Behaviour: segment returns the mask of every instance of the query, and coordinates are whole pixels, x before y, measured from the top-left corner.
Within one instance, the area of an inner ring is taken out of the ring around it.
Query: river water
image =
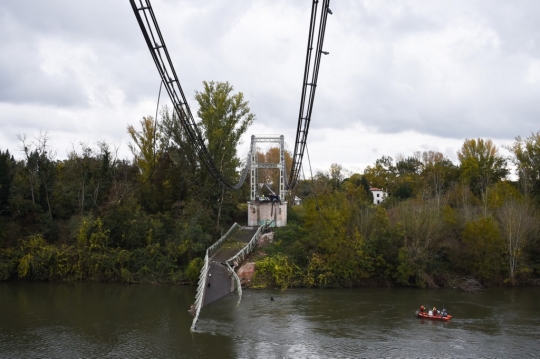
[[[240,305],[235,293],[204,307],[195,334],[189,331],[192,318],[186,311],[194,301],[195,288],[170,285],[129,285],[78,283],[16,283],[0,283],[0,358],[335,358],[520,358],[540,356],[540,288],[496,288],[473,294],[444,289],[436,290],[369,288],[341,290],[245,290]],[[419,305],[445,307],[453,317],[448,323],[421,320],[413,316]]]

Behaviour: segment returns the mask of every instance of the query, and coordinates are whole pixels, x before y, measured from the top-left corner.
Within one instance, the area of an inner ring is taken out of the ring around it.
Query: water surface
[[[487,357],[508,358],[537,357],[540,353],[540,311],[538,307],[540,288],[497,288],[474,294],[448,290],[365,288],[342,290],[312,290],[262,291],[246,290],[239,306],[236,293],[204,307],[195,334],[189,331],[192,318],[187,312],[194,299],[194,288],[170,285],[131,285],[75,283],[0,283],[0,358],[309,358],[347,357],[390,358],[483,358]],[[445,308],[455,317],[449,322],[436,322],[414,318],[414,311],[420,306]]]

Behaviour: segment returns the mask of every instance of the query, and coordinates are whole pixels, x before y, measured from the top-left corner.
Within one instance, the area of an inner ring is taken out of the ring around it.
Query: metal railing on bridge
[[[195,329],[196,323],[199,317],[200,313],[204,300],[204,296],[206,285],[209,266],[210,257],[216,252],[224,241],[229,237],[232,232],[241,227],[235,222],[228,231],[217,241],[209,247],[206,251],[203,268],[201,268],[200,277],[195,298],[196,298],[194,306],[195,313],[191,328],[192,332]]]
[[[240,278],[239,278],[234,269],[236,267],[244,260],[247,255],[251,253],[256,246],[257,246],[262,235],[273,223],[273,221],[266,221],[257,231],[252,238],[249,243],[245,246],[235,255],[226,261],[227,268],[228,268],[236,282],[236,285],[239,296],[239,303],[242,297],[242,290]]]
[[[220,239],[207,249],[203,266],[200,273],[200,277],[197,290],[195,303],[194,305],[195,315],[191,327],[191,331],[194,331],[204,302],[204,296],[207,286],[207,282],[210,259],[219,249],[221,245],[231,234],[232,232],[240,227],[236,222]],[[273,223],[273,221],[267,221],[261,226],[260,226],[249,242],[235,255],[227,260],[225,264],[232,276],[235,280],[240,302],[242,295],[242,289],[240,280],[234,269],[236,267],[244,260],[246,256],[252,252],[258,244],[262,235]]]

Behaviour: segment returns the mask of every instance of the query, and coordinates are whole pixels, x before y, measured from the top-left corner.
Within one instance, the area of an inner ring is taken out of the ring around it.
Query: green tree
[[[321,194],[316,202],[312,199],[305,201],[306,214],[305,219],[305,228],[309,234],[307,240],[307,250],[309,257],[308,271],[306,279],[308,286],[330,287],[339,286],[351,286],[369,275],[369,265],[367,256],[365,252],[365,241],[354,223],[352,213],[357,204],[355,200],[347,197],[345,193],[338,191]]]
[[[399,265],[399,253],[404,244],[404,236],[402,227],[398,225],[391,225],[387,210],[382,206],[371,206],[364,208],[362,218],[358,218],[356,222],[361,233],[365,233],[366,241],[366,252],[371,268],[371,276],[377,281],[381,283],[388,283],[396,277],[396,269]],[[360,221],[366,223],[360,226]]]
[[[142,118],[140,122],[142,130],[138,131],[130,124],[127,128],[128,132],[135,144],[129,144],[129,147],[135,158],[135,162],[138,166],[141,172],[141,180],[143,182],[149,179],[154,169],[158,154],[156,152],[156,146],[159,142],[160,138],[160,133],[157,131],[158,127],[151,116],[147,116]]]
[[[347,196],[357,202],[366,204],[373,203],[372,193],[369,190],[369,186],[365,177],[359,174],[355,173],[348,178],[342,181],[341,189],[345,192]]]
[[[540,130],[536,133],[533,133],[528,137],[524,139],[518,136],[513,144],[506,148],[514,154],[512,161],[516,167],[519,178],[519,183],[524,194],[527,196],[531,195],[535,197],[540,201]]]
[[[490,186],[505,177],[508,173],[506,166],[506,160],[499,153],[497,148],[490,139],[484,140],[480,139],[466,139],[461,149],[457,152],[460,163],[462,180],[469,185],[474,194],[482,199],[484,207],[484,216],[487,217],[488,197],[488,191]]]
[[[209,82],[203,81],[204,90],[195,92],[195,98],[200,106],[197,112],[199,119],[198,125],[201,130],[209,152],[217,168],[225,178],[232,182],[236,182],[239,176],[237,170],[241,164],[241,160],[237,157],[237,148],[243,135],[256,118],[251,112],[242,92],[233,93],[234,87],[227,82]],[[231,207],[233,196],[225,196],[225,187],[219,188],[214,181],[212,187],[213,203],[217,203],[217,212],[216,229],[220,229],[220,222],[224,205]]]
[[[192,145],[186,135],[177,116],[176,112],[169,112],[165,106],[161,112],[160,130],[162,134],[161,151],[164,155],[172,164],[170,175],[174,177],[170,184],[174,186],[174,192],[173,196],[179,204],[190,197],[197,197],[201,192],[201,188],[203,185],[201,178],[201,170],[205,171],[204,167],[201,169]]]
[[[465,271],[471,274],[477,278],[484,281],[495,281],[500,278],[504,268],[504,261],[505,247],[497,223],[492,217],[487,218],[479,218],[478,220],[472,221],[466,223],[463,231],[462,236],[464,246],[462,259]]]
[[[437,209],[441,209],[442,203],[443,195],[450,186],[451,183],[457,179],[458,173],[457,167],[447,158],[441,152],[431,151],[424,151],[422,154],[422,176],[423,184],[430,197],[436,198],[437,204]]]
[[[539,227],[539,219],[534,208],[530,204],[515,197],[507,199],[497,211],[497,217],[500,227],[501,236],[506,245],[508,258],[510,281],[512,285],[516,285],[516,275],[521,267],[525,273],[526,269],[525,263],[527,258],[526,249],[533,241],[537,239]]]
[[[422,163],[419,159],[419,153],[416,151],[415,156],[411,156],[404,158],[401,156],[398,157],[396,161],[396,171],[399,176],[412,175],[420,175],[422,168]]]
[[[13,182],[15,161],[13,157],[7,149],[4,153],[1,149],[0,152],[0,216],[9,214],[10,211],[9,206],[9,198],[12,181]]]
[[[409,284],[410,278],[413,277],[417,285],[423,287],[426,283],[431,286],[435,285],[432,280],[428,275],[428,268],[435,257],[436,249],[444,235],[445,226],[442,213],[436,209],[436,204],[432,201],[409,200],[400,203],[391,211],[392,215],[391,220],[403,229],[404,237],[404,247],[400,250],[399,257],[400,264],[397,269],[397,280],[403,284]]]
[[[421,187],[420,180],[420,175],[422,168],[422,163],[419,159],[420,157],[419,152],[415,152],[414,156],[404,157],[401,155],[398,156],[395,167],[396,175],[392,196],[399,199],[404,199],[417,196]]]
[[[10,199],[10,193],[14,177],[15,161],[12,155],[11,156],[8,149],[5,153],[0,149],[0,247],[1,249],[8,238],[6,233],[11,213],[9,201]],[[2,276],[0,274],[0,281]]]
[[[340,188],[343,181],[344,177],[342,173],[343,169],[342,166],[336,163],[332,163],[330,167],[329,174],[329,179],[330,179],[333,190],[337,190]]]
[[[379,159],[377,159],[375,165],[366,167],[364,171],[364,175],[367,180],[372,187],[375,187],[387,189],[391,192],[394,190],[394,185],[396,174],[396,168],[393,163],[393,158],[388,156],[384,156]]]

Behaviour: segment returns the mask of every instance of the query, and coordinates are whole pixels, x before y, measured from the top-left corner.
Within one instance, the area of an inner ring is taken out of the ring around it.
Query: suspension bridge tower
[[[272,135],[258,136],[252,135],[250,153],[251,157],[250,166],[250,200],[248,203],[248,226],[259,226],[268,221],[272,221],[276,227],[287,226],[287,218],[286,185],[285,186],[286,171],[284,141],[284,135]],[[257,143],[277,143],[279,147],[279,163],[259,163],[257,160]],[[274,169],[279,170],[279,174],[278,193],[275,193],[266,183],[266,179],[263,179],[265,182],[259,183],[258,172],[259,169]],[[263,195],[260,191],[265,185],[270,194],[267,196]]]

